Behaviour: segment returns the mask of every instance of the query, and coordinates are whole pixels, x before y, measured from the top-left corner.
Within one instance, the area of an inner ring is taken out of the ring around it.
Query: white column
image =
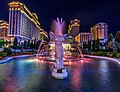
[[[82,42],[84,42],[83,33],[82,34],[81,38],[82,36]]]
[[[23,14],[21,13],[20,12],[21,17],[20,21],[21,19],[20,24],[20,36],[22,36],[23,26]]]
[[[82,39],[82,32],[81,35],[81,44],[83,42]]]
[[[17,18],[17,11],[15,11],[14,16],[15,14],[15,19],[14,30],[14,35],[18,35],[16,33],[17,29],[16,28],[17,24],[16,26]]]
[[[10,34],[11,28],[10,30],[11,22],[11,11],[9,9],[9,24],[8,35],[10,35]]]
[[[87,43],[89,40],[89,33],[87,33]]]
[[[84,34],[82,34],[82,40],[84,43]]]
[[[109,25],[105,25],[105,31],[104,29],[105,34],[104,32],[105,38],[108,38],[108,34],[107,30],[108,32],[107,26]]]
[[[84,36],[85,36],[85,41],[86,43],[87,34],[86,36],[86,32]]]
[[[80,34],[80,44],[81,42],[81,32]]]
[[[20,35],[19,30],[19,20],[20,22],[19,17],[19,11],[16,12],[18,12],[17,15],[18,19],[17,20],[17,34]]]
[[[13,26],[14,28],[13,21],[13,14],[14,12],[12,10],[12,14],[11,25],[11,35],[14,35],[12,34],[13,32]]]
[[[81,35],[81,40],[83,44],[83,32]]]

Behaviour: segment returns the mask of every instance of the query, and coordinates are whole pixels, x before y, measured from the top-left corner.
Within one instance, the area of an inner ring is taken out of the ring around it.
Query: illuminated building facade
[[[80,42],[78,43],[82,43],[87,42],[92,40],[92,33],[79,33],[79,34],[76,38],[75,36],[75,41]]]
[[[97,40],[98,38],[103,41],[106,41],[108,37],[108,25],[105,23],[101,22],[92,27],[90,31],[91,31],[92,35],[92,40],[95,40],[93,39]]]
[[[24,4],[17,1],[14,1],[8,4],[9,6],[9,27],[8,36],[14,37],[15,36],[16,36],[24,40],[25,39],[31,39],[35,38],[34,39],[36,38],[36,40],[40,40],[40,31],[42,30],[40,26],[40,24],[38,20],[38,17],[36,13],[31,13],[29,10]],[[45,36],[47,36],[46,34]]]
[[[48,40],[48,33],[42,29],[40,33],[40,39],[43,40]]]
[[[0,38],[3,39],[6,37],[7,37],[8,33],[8,22],[3,20],[0,20]]]
[[[72,20],[71,20],[68,31],[68,34],[72,36],[73,37],[75,37],[79,35],[80,25],[80,20],[76,19]]]

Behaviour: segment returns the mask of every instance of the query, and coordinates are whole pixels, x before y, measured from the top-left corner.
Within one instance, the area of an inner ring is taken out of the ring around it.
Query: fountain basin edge
[[[106,59],[114,61],[118,63],[119,65],[120,63],[120,58],[119,60],[117,59],[112,58],[108,57],[100,56],[96,56],[88,55],[84,55],[84,56],[96,58]]]

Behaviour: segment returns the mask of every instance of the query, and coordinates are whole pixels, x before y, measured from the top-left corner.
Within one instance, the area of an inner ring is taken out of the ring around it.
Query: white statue
[[[65,28],[65,23],[62,19],[61,17],[61,19],[57,18],[57,20],[54,20],[52,24],[52,28],[53,32],[51,31],[49,35],[50,35],[50,39],[53,41],[55,41],[55,60],[56,58],[55,68],[59,69],[64,68],[63,61],[63,51],[64,53],[63,49],[62,42],[67,38],[68,34],[63,35],[63,32]]]
[[[63,51],[64,53],[63,49],[62,42],[67,38],[68,34],[66,34],[63,36],[59,35],[57,36],[52,32],[50,32],[50,36],[51,40],[55,41],[55,60],[56,58],[55,68],[59,69],[64,68],[63,61]]]

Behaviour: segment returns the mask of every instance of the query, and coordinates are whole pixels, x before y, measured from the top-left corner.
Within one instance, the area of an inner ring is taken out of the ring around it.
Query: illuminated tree
[[[108,42],[112,41],[113,37],[114,38],[112,33],[110,33],[108,37]]]
[[[98,43],[100,43],[99,38],[96,40],[96,47],[98,52],[100,48],[99,47],[100,44]]]
[[[30,48],[30,40],[28,40],[27,47]]]
[[[88,49],[90,52],[91,48],[91,41],[92,40],[88,41]]]
[[[120,51],[120,31],[118,31],[115,36],[116,44],[115,42],[117,49],[118,47],[118,51]]]
[[[92,46],[93,44],[92,48],[93,46],[93,51],[95,51],[95,40],[94,38],[93,42]]]
[[[24,48],[28,47],[27,46],[27,41],[25,39],[24,44]]]
[[[17,47],[18,41],[17,37],[15,37],[13,43],[14,53],[15,51],[15,50]],[[16,53],[15,52],[15,54],[16,54]]]
[[[30,46],[31,49],[35,48],[34,47],[33,41],[31,41]]]
[[[17,37],[15,37],[13,42],[13,46],[16,47],[17,47],[18,41]]]
[[[120,42],[120,31],[118,31],[115,36],[115,40],[118,42]]]

